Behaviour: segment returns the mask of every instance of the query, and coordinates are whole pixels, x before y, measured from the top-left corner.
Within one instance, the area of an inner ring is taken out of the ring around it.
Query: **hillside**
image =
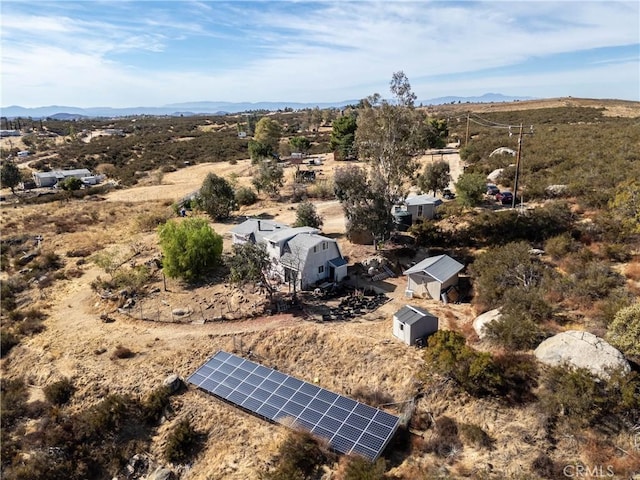
[[[532,357],[539,340],[566,330],[589,331],[605,338],[617,313],[635,302],[640,294],[640,231],[623,228],[629,217],[620,192],[636,188],[640,172],[640,102],[564,98],[489,104],[456,104],[425,108],[431,116],[448,120],[450,144],[460,141],[463,148],[450,154],[435,149],[416,156],[420,169],[443,158],[451,167],[452,188],[464,171],[485,174],[512,165],[513,156],[488,157],[496,147],[516,145],[507,132],[471,123],[467,146],[467,113],[498,123],[535,125],[523,146],[522,209],[513,210],[488,200],[472,210],[446,200],[436,221],[426,223],[379,250],[347,240],[345,214],[330,185],[337,168],[345,166],[329,152],[330,122],[316,129],[305,113],[273,115],[285,126],[285,136],[304,135],[312,139],[312,152],[322,163],[313,167],[319,180],[304,191],[324,218],[323,233],[337,239],[350,265],[350,282],[384,291],[390,300],[378,309],[345,321],[324,321],[320,311],[340,300],[318,300],[310,291],[302,295],[303,309],[268,315],[265,296],[251,287],[240,289],[230,284],[222,267],[203,282],[192,286],[162,276],[156,226],[177,217],[173,204],[198,189],[208,172],[232,180],[234,187],[249,187],[256,168],[247,157],[247,140],[238,138],[238,117],[145,118],[93,123],[54,121],[38,127],[61,135],[53,140],[2,138],[3,152],[30,147],[35,151],[18,166],[22,169],[85,167],[105,173],[118,187],[40,195],[19,192],[19,200],[3,189],[0,222],[2,233],[2,478],[149,478],[158,467],[168,468],[179,479],[260,479],[276,467],[290,433],[286,427],[272,424],[188,386],[170,396],[160,387],[170,373],[185,379],[218,350],[231,351],[330,390],[411,418],[384,454],[384,474],[348,476],[350,460],[326,454],[316,478],[457,479],[558,479],[580,466],[620,480],[640,473],[638,354],[625,353],[633,372],[601,382],[584,374],[546,368]],[[441,330],[461,333],[467,344],[456,351],[409,347],[392,335],[392,315],[406,303],[404,269],[426,257],[444,252],[465,263],[462,277],[472,288],[455,302],[413,298],[410,302],[438,316]],[[208,222],[224,239],[225,253],[232,251],[229,230],[250,215],[292,224],[297,218],[292,166],[285,167],[285,184],[278,199],[259,194],[257,203],[239,208],[227,222]],[[533,324],[533,332],[516,331],[517,347],[498,334],[482,341],[472,327],[474,318],[498,303]],[[509,246],[521,242],[542,252],[525,258],[542,273],[536,288],[510,295]],[[167,460],[167,450],[185,418],[196,432],[192,448],[183,459]],[[375,282],[361,264],[383,256],[400,275]],[[100,257],[122,260],[119,270],[106,271]],[[109,291],[103,287],[123,272],[123,282]],[[546,186],[565,185],[560,196],[547,194]],[[123,127],[123,137],[96,134]],[[511,188],[507,175],[498,182],[501,188]],[[131,299],[133,308],[121,309]]]

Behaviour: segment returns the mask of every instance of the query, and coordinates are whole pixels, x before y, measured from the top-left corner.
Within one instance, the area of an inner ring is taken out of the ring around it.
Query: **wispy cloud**
[[[480,85],[487,90],[510,89],[508,93],[540,96],[579,95],[561,90],[560,78],[576,89],[586,70],[592,76],[590,96],[615,96],[615,82],[625,78],[625,96],[640,99],[638,57],[629,57],[628,47],[639,44],[640,5],[636,2],[548,2],[544,1],[440,2],[217,2],[199,1],[169,2],[4,2],[2,20],[2,102],[28,106],[66,102],[81,106],[107,104],[115,106],[152,105],[193,100],[249,100],[332,101],[361,98],[376,91],[386,95],[392,71],[405,70],[418,97],[476,94]],[[554,60],[558,55],[576,55],[570,66]],[[584,53],[599,48],[612,58],[590,57]],[[612,77],[606,73],[613,68],[625,77]],[[520,74],[525,65],[537,71]],[[585,55],[584,65],[578,60]]]

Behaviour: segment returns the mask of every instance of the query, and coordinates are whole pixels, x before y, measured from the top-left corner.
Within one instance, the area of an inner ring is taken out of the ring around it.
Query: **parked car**
[[[487,189],[486,194],[489,196],[494,196],[500,193],[500,191],[498,187],[494,184],[487,184]]]
[[[503,191],[495,195],[496,201],[500,202],[504,205],[511,205],[513,201],[513,195],[511,192],[507,191]]]
[[[451,190],[447,188],[443,190],[443,198],[446,199],[454,199],[456,195],[452,192],[451,191]]]

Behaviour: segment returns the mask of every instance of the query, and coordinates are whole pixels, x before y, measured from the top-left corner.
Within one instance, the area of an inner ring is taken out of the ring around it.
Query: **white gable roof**
[[[442,283],[443,283],[464,269],[464,265],[463,265],[447,255],[438,255],[440,256],[429,257],[420,262],[403,273],[406,275],[417,273],[423,273]]]

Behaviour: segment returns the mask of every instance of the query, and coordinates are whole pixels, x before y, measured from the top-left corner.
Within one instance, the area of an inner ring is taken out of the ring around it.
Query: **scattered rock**
[[[482,314],[477,317],[473,322],[473,327],[477,334],[480,339],[484,339],[486,337],[486,333],[484,331],[484,327],[489,323],[500,319],[501,317],[500,309],[493,309]]]
[[[586,368],[594,375],[605,379],[609,377],[609,371],[619,369],[625,372],[630,371],[630,366],[623,354],[604,340],[588,332],[580,331],[568,331],[556,335],[542,342],[534,351],[536,358],[542,363],[553,366],[557,366],[566,364],[576,368]]]
[[[37,255],[37,253],[33,252],[26,254],[17,259],[16,263],[20,266],[24,266],[25,265],[32,261]]]
[[[100,315],[100,318],[103,323],[111,323],[115,322],[115,319],[109,316],[108,314],[104,313]]]
[[[135,301],[133,298],[128,298],[125,302],[122,308],[126,310],[129,309],[133,308],[136,302]]]
[[[172,314],[175,316],[183,316],[188,315],[191,313],[189,309],[180,308],[176,308],[172,310]]]
[[[176,392],[182,387],[183,383],[180,377],[176,374],[172,374],[165,378],[163,382],[163,386],[168,387],[169,387],[171,393],[175,393]]]
[[[147,477],[147,480],[175,480],[175,474],[171,470],[161,467],[159,467]]]

